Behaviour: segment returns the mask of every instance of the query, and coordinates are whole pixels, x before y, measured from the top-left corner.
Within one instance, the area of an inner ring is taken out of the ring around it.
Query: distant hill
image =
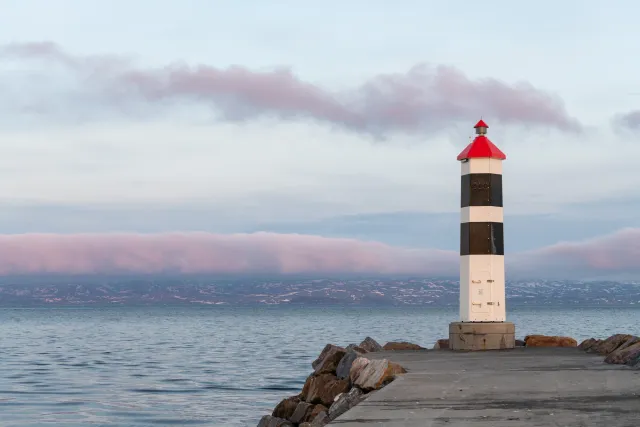
[[[458,305],[458,282],[452,279],[405,278],[399,279],[258,279],[227,279],[198,277],[146,278],[59,278],[48,280],[44,278],[18,281],[8,278],[0,279],[0,307],[72,306],[113,305],[223,305],[254,306],[279,304],[298,305],[371,306],[397,306],[410,305],[443,307]],[[549,306],[598,306],[607,305],[626,306],[640,304],[640,283],[630,282],[609,282],[541,281],[513,281],[507,283],[507,302],[512,305]]]

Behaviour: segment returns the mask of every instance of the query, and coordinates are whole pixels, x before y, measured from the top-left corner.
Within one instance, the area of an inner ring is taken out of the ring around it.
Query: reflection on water
[[[346,344],[370,335],[383,343],[392,340],[408,340],[427,346],[445,335],[450,321],[455,320],[456,311],[448,309],[417,308],[369,309],[359,308],[339,309],[270,307],[258,309],[219,307],[193,308],[109,308],[83,309],[0,309],[0,426],[31,427],[56,424],[63,426],[96,425],[132,426],[176,425],[252,426],[283,397],[298,393],[311,369],[310,364],[327,342]],[[568,334],[580,340],[592,336],[602,337],[619,332],[637,332],[640,309],[626,308],[544,309],[522,308],[511,311],[509,320],[516,322],[519,338],[529,333]]]

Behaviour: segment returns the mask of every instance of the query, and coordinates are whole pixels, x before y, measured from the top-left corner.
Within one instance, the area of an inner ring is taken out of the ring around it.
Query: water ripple
[[[222,307],[190,308],[133,308],[109,307],[89,309],[0,309],[0,407],[2,427],[33,427],[51,424],[72,427],[91,425],[135,427],[161,425],[255,426],[261,415],[269,412],[281,398],[298,393],[311,369],[310,365],[326,342],[344,343],[358,342],[367,334],[381,341],[405,340],[427,345],[444,336],[450,321],[456,318],[455,310],[431,308],[361,309],[292,308],[272,307],[258,309]],[[529,333],[568,334],[580,340],[592,336],[606,336],[616,332],[637,332],[640,310],[627,308],[540,309],[514,309],[510,319],[517,324],[519,337]]]

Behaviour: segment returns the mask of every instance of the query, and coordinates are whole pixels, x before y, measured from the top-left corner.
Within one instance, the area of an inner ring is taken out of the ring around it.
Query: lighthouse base
[[[515,347],[515,325],[510,322],[454,322],[449,324],[449,346],[450,350],[469,351],[495,350],[512,349]]]

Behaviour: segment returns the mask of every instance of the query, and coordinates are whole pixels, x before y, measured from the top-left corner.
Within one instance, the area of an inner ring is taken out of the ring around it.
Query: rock
[[[577,341],[571,337],[559,336],[531,335],[525,337],[524,341],[526,347],[577,347]]]
[[[344,349],[347,351],[352,350],[357,352],[361,354],[364,354],[368,351],[359,346],[355,344],[350,344]]]
[[[449,349],[449,339],[441,339],[437,340],[433,347],[433,349]]]
[[[353,387],[348,393],[344,393],[338,396],[337,398],[331,406],[328,411],[328,415],[330,420],[334,420],[341,415],[359,403],[364,399],[364,393],[358,387]]]
[[[425,348],[419,345],[407,342],[388,342],[383,346],[383,350],[390,351],[413,350],[424,350]]]
[[[320,364],[327,354],[328,353],[332,351],[332,350],[339,349],[344,351],[344,349],[338,346],[336,346],[332,344],[327,344],[323,349],[320,354],[316,360],[312,362],[312,368],[314,368],[315,369],[318,364]]]
[[[353,350],[348,350],[342,358],[339,363],[336,369],[336,376],[340,379],[345,379],[349,378],[351,368],[353,363],[360,355],[359,353]]]
[[[352,363],[349,376],[350,381],[353,383],[354,379],[358,377],[363,369],[370,363],[370,360],[366,358],[362,357],[357,357]]]
[[[631,353],[627,355],[625,365],[640,368],[640,348],[635,348]]]
[[[294,424],[298,424],[307,422],[311,422],[320,412],[324,412],[329,411],[327,407],[321,404],[312,404],[304,402],[300,402],[297,407],[295,411],[289,420]]]
[[[324,357],[316,364],[314,372],[315,375],[319,375],[325,373],[336,373],[336,369],[338,365],[341,360],[345,355],[345,349],[336,346],[332,346],[324,353]]]
[[[325,406],[321,404],[316,404],[310,414],[309,417],[308,421],[311,422],[321,413],[328,413],[328,408]]]
[[[405,373],[407,372],[403,367],[398,364],[385,359],[379,360],[371,360],[361,369],[354,371],[352,365],[352,371],[350,377],[353,384],[357,386],[365,392],[380,389],[393,380],[397,374]],[[354,365],[361,359],[360,357],[354,361]]]
[[[327,412],[320,412],[316,417],[311,423],[310,426],[313,427],[322,427],[329,423],[330,421]]]
[[[615,351],[619,351],[624,349],[637,343],[640,341],[640,337],[636,336],[631,336],[628,340],[624,341]]]
[[[293,424],[299,424],[303,422],[309,422],[308,416],[313,409],[315,405],[309,403],[303,402],[299,402],[295,410],[292,415],[289,419]]]
[[[520,340],[516,339],[515,342],[515,346],[518,347],[523,347],[525,346],[525,342],[524,340]]]
[[[258,427],[294,427],[294,424],[287,420],[269,415],[264,415],[261,419],[257,426]]]
[[[611,353],[634,336],[627,334],[616,334],[602,340],[598,343],[593,345],[589,350],[591,352],[595,352],[602,355],[607,355]]]
[[[383,347],[376,341],[371,337],[367,337],[360,343],[359,347],[363,349],[368,352],[373,352],[382,351]]]
[[[300,400],[299,396],[292,396],[282,400],[274,409],[272,415],[274,417],[286,419],[290,419],[296,408]]]
[[[590,338],[585,340],[578,345],[579,348],[585,351],[589,350],[592,347],[596,344],[600,342],[600,340],[594,338]]]
[[[640,350],[640,338],[636,337],[634,339],[630,339],[608,355],[604,360],[605,363],[614,364],[625,364],[631,359],[635,358]]]
[[[311,427],[311,423],[307,422],[303,423],[302,423],[298,426],[301,427]]]
[[[307,378],[305,385],[301,394],[302,400],[308,403],[316,404],[320,403],[328,407],[332,404],[334,399],[338,394],[346,392],[349,390],[349,381],[344,379],[338,379],[334,374],[322,374],[317,376],[313,375]]]

